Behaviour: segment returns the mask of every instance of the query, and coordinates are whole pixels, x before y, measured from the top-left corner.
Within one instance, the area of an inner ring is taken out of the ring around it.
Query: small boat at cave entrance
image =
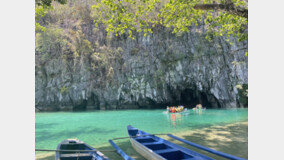
[[[172,114],[179,113],[189,113],[187,109],[188,108],[183,107],[185,106],[180,106],[174,107],[176,106],[172,107],[168,107],[167,105],[167,111],[163,112],[166,113],[172,113],[170,114],[174,113]]]

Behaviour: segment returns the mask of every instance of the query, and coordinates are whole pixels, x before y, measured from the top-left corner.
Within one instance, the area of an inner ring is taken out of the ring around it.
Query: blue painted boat
[[[56,155],[55,160],[110,160],[99,151],[95,149],[87,144],[77,139],[66,139],[68,140],[64,140],[57,146],[57,150],[61,150],[57,152],[56,151]]]
[[[128,127],[127,125],[127,130],[130,137],[130,140],[133,147],[136,151],[144,157],[149,160],[213,160],[212,158],[186,148],[182,147],[159,137],[150,134],[140,130],[129,125]]]

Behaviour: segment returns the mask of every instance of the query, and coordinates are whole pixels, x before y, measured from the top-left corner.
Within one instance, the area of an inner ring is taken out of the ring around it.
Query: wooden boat
[[[129,133],[131,143],[134,149],[144,157],[149,160],[212,160],[212,158],[206,156],[186,148],[182,147],[159,137],[150,134],[140,130],[129,125],[130,126],[127,126],[128,135]]]
[[[56,154],[55,160],[109,160],[106,156],[92,147],[85,143],[79,140],[75,139],[66,139],[68,140],[64,140],[58,145],[57,150],[59,150]]]

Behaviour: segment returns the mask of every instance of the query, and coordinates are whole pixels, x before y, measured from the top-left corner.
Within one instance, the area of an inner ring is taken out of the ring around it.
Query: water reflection
[[[189,114],[189,112],[185,113],[165,113],[166,117],[167,117],[167,121],[171,124],[172,127],[176,127],[177,125],[181,125],[185,117],[187,117]]]
[[[176,127],[179,125],[181,125],[186,121],[188,120],[185,120],[190,118],[190,116],[194,116],[192,118],[196,116],[200,116],[205,113],[205,109],[192,109],[185,112],[179,113],[175,113],[163,112],[163,114],[167,117],[167,121],[170,123],[171,127],[175,128]]]
[[[200,115],[206,110],[204,109],[192,109],[193,113],[196,114]]]

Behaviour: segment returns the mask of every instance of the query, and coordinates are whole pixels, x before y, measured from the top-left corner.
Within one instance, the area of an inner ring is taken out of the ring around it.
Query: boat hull
[[[68,139],[63,141],[57,146],[57,150],[65,150],[63,151],[56,152],[56,155],[55,160],[108,160],[108,158],[103,155],[103,154],[87,144],[79,140],[75,139]],[[75,152],[72,151],[74,150]],[[73,152],[68,152],[71,151]]]
[[[132,145],[133,148],[141,155],[145,158],[149,160],[165,160],[164,158],[156,154],[154,154],[148,149],[144,146],[139,143],[133,139],[131,137],[130,141]]]
[[[167,113],[171,114],[184,113],[189,113],[189,112],[185,107],[185,109],[179,112],[171,112],[167,111]]]
[[[187,159],[194,160],[214,160],[211,158],[206,156],[186,148],[180,146],[161,138],[150,134],[140,130],[131,126],[127,126],[128,134],[129,134],[131,143],[134,149],[145,158],[149,160],[183,160]]]

